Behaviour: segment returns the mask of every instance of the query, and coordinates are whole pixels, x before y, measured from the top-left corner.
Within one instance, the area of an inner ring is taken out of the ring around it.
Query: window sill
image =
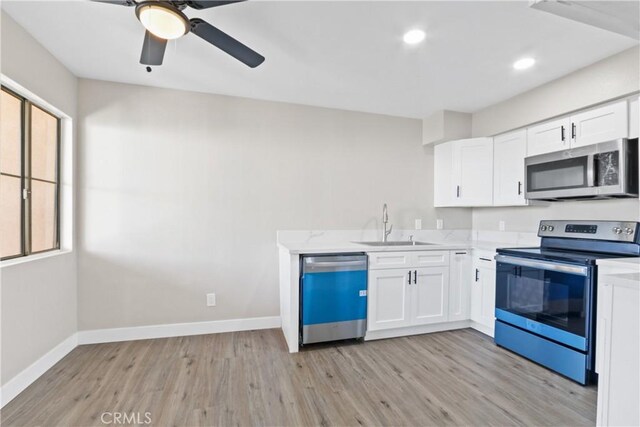
[[[9,259],[4,261],[0,261],[0,270],[6,267],[10,267],[22,264],[36,261],[48,258],[55,257],[63,255],[71,254],[74,250],[65,249],[56,250],[17,258]]]

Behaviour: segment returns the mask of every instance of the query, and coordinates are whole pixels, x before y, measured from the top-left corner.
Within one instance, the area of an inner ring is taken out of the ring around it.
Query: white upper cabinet
[[[493,202],[493,138],[473,138],[447,142],[434,147],[434,207],[457,206],[491,206]]]
[[[571,116],[572,126],[571,134],[572,138],[571,147],[577,147],[584,146],[621,138],[628,137],[628,106],[626,100],[581,113]]]
[[[462,140],[453,141],[453,182],[455,194],[454,206],[489,206],[493,204],[493,138],[473,138]]]
[[[441,207],[452,206],[454,202],[454,198],[455,194],[453,188],[453,172],[452,168],[453,164],[453,143],[444,143],[434,146],[434,207]]]
[[[531,156],[541,154],[589,145],[629,136],[629,119],[628,102],[625,100],[586,111],[570,116],[531,126],[527,128],[527,156]]]
[[[527,156],[531,156],[570,148],[571,119],[568,117],[547,122],[527,128]]]
[[[638,138],[640,134],[640,98],[637,97],[629,101],[629,138]]]
[[[524,160],[526,156],[527,146],[527,131],[523,129],[494,137],[494,182],[493,197],[494,205],[499,206],[507,206],[526,205],[527,202],[524,196],[524,185],[525,173]]]

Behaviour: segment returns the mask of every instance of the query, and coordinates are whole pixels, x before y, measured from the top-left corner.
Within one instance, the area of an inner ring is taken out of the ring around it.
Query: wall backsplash
[[[473,229],[488,230],[499,230],[499,221],[505,221],[505,231],[536,232],[539,221],[543,219],[590,220],[619,220],[640,221],[640,201],[636,199],[622,199],[618,200],[599,200],[587,201],[553,202],[531,206],[494,208],[473,208]]]

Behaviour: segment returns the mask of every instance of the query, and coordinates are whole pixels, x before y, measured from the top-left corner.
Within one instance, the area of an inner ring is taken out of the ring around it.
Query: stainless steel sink
[[[389,241],[385,242],[379,241],[370,241],[368,242],[353,242],[355,243],[370,246],[417,246],[430,245],[434,245],[434,243],[421,242],[417,241]]]

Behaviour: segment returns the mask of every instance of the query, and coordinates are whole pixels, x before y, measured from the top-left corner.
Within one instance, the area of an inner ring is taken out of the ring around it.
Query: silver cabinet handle
[[[564,126],[561,126],[561,141],[564,142],[565,142],[565,130]]]
[[[522,194],[522,184],[519,180],[518,183],[518,190],[517,194],[520,195]]]
[[[414,270],[414,284],[417,284],[417,270]]]
[[[456,197],[459,198],[460,196],[460,187],[461,186],[457,185]]]
[[[408,274],[408,284],[411,285],[411,271],[409,271]]]

